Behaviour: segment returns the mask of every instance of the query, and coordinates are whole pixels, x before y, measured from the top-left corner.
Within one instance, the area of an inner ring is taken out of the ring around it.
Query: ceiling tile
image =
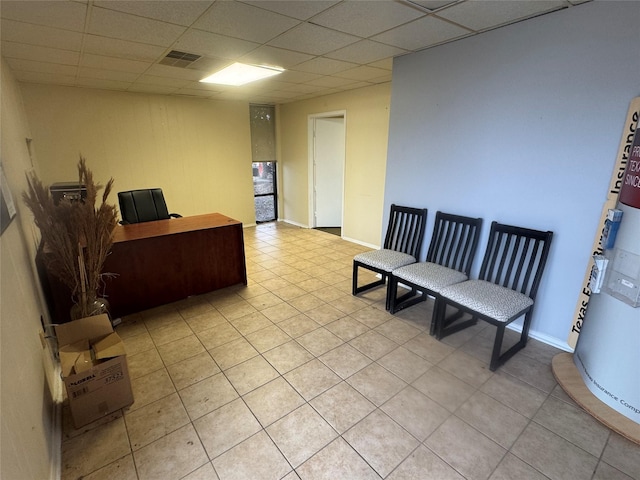
[[[245,54],[259,46],[255,43],[194,29],[190,29],[174,45],[175,48],[185,52],[214,57],[227,58],[231,59]]]
[[[372,67],[364,66],[361,66],[341,72],[336,75],[342,78],[346,78],[354,80],[358,80],[369,81],[377,78],[384,77],[386,78],[390,72],[380,69]]]
[[[432,11],[436,10],[446,5],[449,5],[455,3],[460,0],[404,0],[410,3],[418,5]]]
[[[85,35],[84,52],[114,57],[126,58],[126,59],[152,62],[157,60],[166,51],[166,47],[157,46],[146,44],[93,35]]]
[[[102,68],[85,67],[81,66],[78,71],[78,78],[84,78],[103,79],[124,82],[134,82],[138,78],[139,74],[137,73],[125,72],[101,69]]]
[[[203,78],[203,73],[197,70],[168,66],[158,64],[154,64],[148,69],[146,73],[152,75],[163,77],[186,80],[197,81]]]
[[[326,87],[339,87],[347,85],[354,83],[354,80],[330,76],[324,76],[307,83],[311,84],[309,85],[314,85]]]
[[[136,84],[131,85],[127,90],[131,92],[144,93],[153,94],[168,95],[178,91],[177,87],[146,84],[134,83]]]
[[[229,65],[229,60],[215,57],[201,57],[201,58],[189,65],[186,69],[196,70],[200,72],[206,72],[209,74],[221,69]]]
[[[306,23],[304,23],[283,34],[269,43],[270,45],[311,54],[314,55],[321,55],[356,42],[360,39],[354,36],[335,31],[322,27]]]
[[[151,62],[143,62],[91,54],[85,54],[82,59],[80,66],[86,67],[113,70],[141,74],[151,66]]]
[[[185,87],[191,83],[189,80],[164,77],[157,76],[145,74],[146,75],[142,75],[137,79],[136,84],[147,85],[152,85],[168,87],[179,88]]]
[[[23,71],[15,70],[14,73],[18,81],[36,83],[63,85],[75,85],[76,79],[75,75],[69,75],[50,73],[41,72]]]
[[[186,88],[182,88],[174,91],[174,94],[179,95],[190,96],[202,98],[208,98],[218,92],[211,91],[201,90]]]
[[[76,2],[59,2],[45,1],[3,0],[1,6],[3,18],[22,21],[24,22],[69,30],[83,32],[87,10],[87,5]]]
[[[327,57],[346,61],[361,64],[366,64],[386,58],[406,53],[407,51],[397,47],[383,44],[369,40],[363,40],[326,54]]]
[[[251,0],[1,0],[0,46],[3,56],[19,81],[84,86],[174,95],[178,89],[186,96],[226,98],[239,100],[288,102],[390,81],[393,58],[542,14],[559,7],[573,8],[583,0]],[[280,75],[245,87],[213,88],[197,80],[235,61],[281,66],[287,70]],[[158,64],[171,49],[201,55],[200,59],[182,68]]]
[[[245,4],[231,1],[216,2],[194,25],[195,28],[232,37],[241,38],[260,43],[265,43],[273,38],[297,25],[299,21],[282,15]]]
[[[89,33],[115,38],[161,46],[168,46],[175,42],[182,33],[186,30],[185,27],[114,11],[95,7],[92,10],[89,29]]]
[[[82,34],[78,32],[74,32],[45,26],[40,26],[11,20],[3,19],[1,25],[2,41],[9,41],[20,42],[32,45],[38,45],[76,51],[80,52],[82,44]],[[0,11],[4,14],[3,7]]]
[[[255,0],[244,2],[260,8],[279,13],[291,17],[302,20],[306,20],[337,3],[341,0],[315,0],[311,1],[271,0]]]
[[[305,84],[293,84],[289,87],[287,87],[288,90],[296,92],[300,94],[309,94],[314,93],[319,91],[323,88],[315,85]]]
[[[112,90],[125,91],[131,86],[130,82],[114,80],[102,78],[83,77],[76,80],[76,85],[81,86],[100,89]]]
[[[385,69],[391,71],[393,66],[393,58],[387,58],[382,60],[370,63],[368,65],[373,67]]]
[[[7,58],[14,58],[70,65],[78,65],[80,56],[79,52],[51,48],[40,46],[28,45],[13,42],[3,41],[1,44],[2,55]]]
[[[14,71],[28,71],[70,76],[74,76],[78,70],[78,66],[64,65],[46,62],[41,62],[29,60],[6,58],[7,62]]]
[[[289,68],[296,65],[313,58],[312,55],[292,51],[264,45],[242,57],[239,60],[245,63],[254,64],[277,66],[284,68]]]
[[[213,1],[166,0],[160,1],[139,0],[133,1],[107,0],[109,1],[99,0],[93,2],[99,7],[122,12],[166,22],[185,26],[189,26],[199,18],[213,3]]]
[[[197,81],[193,82],[190,82],[182,88],[196,90],[203,90],[208,91],[211,93],[221,91],[221,86],[216,84],[206,83]]]
[[[477,0],[468,0],[465,2],[457,4],[437,12],[439,16],[476,31],[482,30],[531,16],[560,8],[566,5],[565,1],[557,0],[515,1]],[[499,4],[499,8],[495,7]]]
[[[373,40],[392,45],[409,50],[418,50],[469,34],[469,31],[437,18],[431,16],[422,18],[410,23],[373,37]]]
[[[316,79],[322,76],[321,75],[304,72],[297,71],[293,70],[288,70],[277,76],[279,81],[284,81],[296,84],[308,82]]]
[[[301,71],[310,73],[314,73],[322,75],[329,75],[349,69],[354,68],[355,64],[338,60],[319,57],[318,57],[298,65],[295,68],[296,71]]]
[[[370,1],[352,0],[347,0],[329,9],[313,18],[313,23],[362,37],[368,37],[416,19],[425,15],[425,13],[404,3],[398,2],[383,1],[375,2],[375,8]]]

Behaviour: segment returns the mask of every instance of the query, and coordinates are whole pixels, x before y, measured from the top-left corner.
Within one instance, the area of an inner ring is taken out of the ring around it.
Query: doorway
[[[345,111],[340,111],[309,116],[309,190],[310,194],[309,211],[310,224],[312,228],[342,228],[344,189],[345,148]]]

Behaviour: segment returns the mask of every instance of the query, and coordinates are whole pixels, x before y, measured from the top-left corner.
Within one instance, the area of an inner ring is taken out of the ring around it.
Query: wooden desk
[[[116,278],[105,278],[105,294],[110,304],[110,316],[115,318],[236,284],[247,283],[242,224],[219,213],[121,226],[116,227],[113,247],[105,263],[103,271],[117,274]],[[45,270],[41,249],[36,256],[36,265],[45,298],[53,323],[63,323],[70,320],[69,312],[73,304],[69,290],[60,280]]]
[[[117,225],[113,245],[104,267],[104,271],[118,274],[116,278],[106,279],[106,293],[112,319],[161,305],[240,283],[247,284],[242,223],[218,213],[126,225]]]
[[[118,274],[116,278],[106,279],[106,293],[112,319],[189,297],[240,283],[247,284],[242,223],[218,213],[202,215],[126,225],[116,227],[112,250],[105,263],[104,271]]]

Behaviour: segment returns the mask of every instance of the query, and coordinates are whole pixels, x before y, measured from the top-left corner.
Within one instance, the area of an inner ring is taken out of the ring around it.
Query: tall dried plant
[[[86,188],[86,198],[82,201],[72,201],[66,198],[55,203],[48,187],[41,182],[35,173],[27,175],[28,189],[22,195],[24,201],[33,214],[35,223],[41,232],[44,253],[43,257],[45,266],[50,273],[58,277],[71,291],[72,299],[78,306],[81,318],[92,314],[92,305],[103,284],[103,277],[109,275],[102,272],[106,258],[112,247],[114,229],[117,223],[117,211],[115,205],[107,204],[107,199],[112,189],[113,179],[109,179],[104,189],[100,204],[96,207],[97,194],[104,186],[95,183],[92,172],[87,168],[85,159],[81,155],[78,164],[78,182]]]

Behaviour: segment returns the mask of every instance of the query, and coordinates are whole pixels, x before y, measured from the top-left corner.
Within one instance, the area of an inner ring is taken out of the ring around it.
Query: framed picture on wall
[[[4,174],[2,164],[0,161],[0,234],[2,234],[16,215],[15,205]]]

